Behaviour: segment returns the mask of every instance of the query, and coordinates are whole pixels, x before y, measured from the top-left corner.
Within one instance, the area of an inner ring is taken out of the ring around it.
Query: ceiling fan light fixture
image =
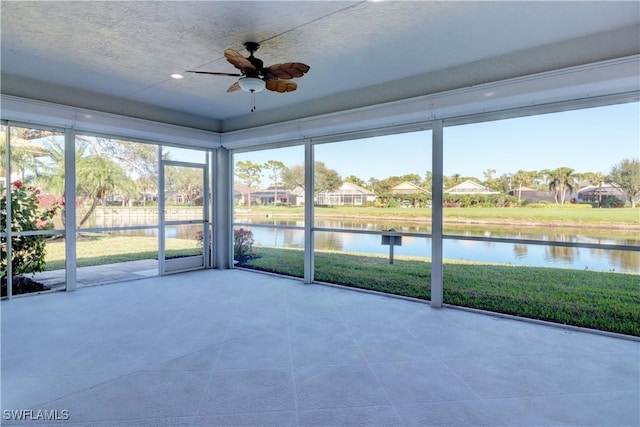
[[[252,93],[260,92],[264,90],[266,85],[265,81],[259,78],[251,77],[243,77],[238,80],[238,83],[241,89],[246,92],[254,92]]]

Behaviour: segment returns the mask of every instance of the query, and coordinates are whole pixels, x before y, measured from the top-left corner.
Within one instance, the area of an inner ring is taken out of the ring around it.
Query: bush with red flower
[[[22,232],[53,229],[52,220],[60,207],[56,204],[43,209],[39,208],[39,190],[31,186],[26,186],[19,180],[13,183],[11,189],[11,232]],[[43,271],[45,264],[45,235],[29,235],[27,236],[12,236],[12,276],[15,277],[25,274]],[[6,296],[6,289],[8,269],[7,260],[7,241],[4,237],[0,245],[0,276],[2,288],[2,294]],[[7,207],[6,188],[0,188],[0,230],[7,231]]]

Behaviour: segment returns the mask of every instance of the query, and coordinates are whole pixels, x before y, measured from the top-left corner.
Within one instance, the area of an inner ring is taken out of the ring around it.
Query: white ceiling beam
[[[221,142],[219,133],[124,116],[22,98],[6,95],[0,95],[0,112],[2,119],[21,123],[73,129],[80,132],[86,132],[92,134],[110,135],[138,140],[194,147],[211,149],[220,147]]]

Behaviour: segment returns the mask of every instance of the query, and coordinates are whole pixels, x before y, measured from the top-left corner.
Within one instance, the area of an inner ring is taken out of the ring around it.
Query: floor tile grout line
[[[241,292],[236,303],[234,313],[231,317],[227,325],[223,342],[218,350],[215,361],[209,371],[208,379],[199,402],[195,409],[192,419],[191,425],[195,426],[196,418],[200,415],[198,415],[203,404],[205,396],[209,388],[214,375],[217,371],[215,369],[216,366],[224,348],[224,343],[228,341],[228,337],[231,330],[231,326],[238,315],[240,311],[239,305],[242,298],[245,295],[247,286],[245,282],[243,282],[243,287]]]
[[[380,388],[384,394],[385,397],[390,406],[392,407],[395,414],[402,424],[402,426],[407,426],[403,418],[402,418],[398,409],[394,403],[391,399],[386,389],[382,384],[379,378],[376,374],[372,368],[371,364],[366,356],[359,343],[354,336],[348,324],[344,318],[342,314],[342,310],[337,310],[341,321],[345,327],[349,335],[355,344],[362,356],[365,361],[368,370],[372,375]],[[331,299],[335,302],[332,295],[330,295]]]
[[[426,345],[425,340],[418,337],[415,333],[405,326],[403,325],[403,329],[424,348],[428,351],[428,353],[432,355],[432,357],[438,360],[439,360],[443,359],[438,355],[430,348]],[[429,304],[429,308],[434,309],[430,306]],[[423,320],[428,321],[428,318]]]
[[[220,341],[213,344],[207,345],[190,352],[176,356],[171,358],[157,363],[145,369],[141,369],[135,372],[157,371],[157,369],[153,369],[160,365],[175,361],[181,358],[186,357],[217,346],[222,346],[223,344],[232,342],[238,339],[244,338],[253,334],[261,332],[272,328],[275,325],[271,325],[259,329],[254,332],[249,332],[238,335],[232,338],[224,338]],[[218,369],[215,371],[240,370],[244,369],[233,369],[229,368],[227,369]]]
[[[478,394],[478,392],[461,377],[443,360],[440,360],[440,363],[456,378],[463,384],[464,384],[471,393],[477,397],[476,401],[484,402],[486,399]],[[506,425],[511,425],[498,411],[497,415],[500,420]]]
[[[121,374],[116,377],[88,387],[77,390],[72,392],[38,404],[30,405],[33,409],[44,406],[49,405],[59,400],[71,397],[72,396],[81,394],[89,391],[95,388],[119,381],[125,377],[130,374]]]
[[[122,380],[126,377],[136,372],[134,368],[130,368],[123,373],[115,373],[116,377],[106,381],[86,387],[81,389],[50,400],[44,402],[39,404],[31,405],[34,407],[40,407],[51,404],[59,400],[70,397],[77,394],[84,393],[92,389],[111,383],[115,383]],[[73,354],[78,353],[88,342],[92,342],[90,338],[89,340],[78,348],[78,350],[74,351]],[[110,397],[115,391],[115,386],[113,391],[112,389],[108,394],[107,397]],[[87,375],[103,375],[94,373],[92,374],[84,374]],[[138,363],[143,356],[139,356],[139,360],[135,363]],[[159,339],[160,338],[155,338],[154,344]],[[93,341],[98,341],[100,340],[94,339]]]
[[[161,339],[159,334],[154,334],[154,339],[149,345],[147,351],[140,355],[135,362],[131,365],[132,367],[127,371],[126,375],[132,374],[142,370],[144,370],[139,368],[142,366],[142,362],[145,358],[151,351],[154,348],[155,344],[159,343]],[[190,299],[188,304],[177,312],[171,319],[167,319],[163,324],[165,327],[177,323],[180,318],[182,317],[189,307],[193,303],[193,299]],[[159,329],[162,330],[164,326],[160,326]],[[133,310],[130,314],[136,313]],[[149,278],[149,280],[153,280],[155,278]],[[138,284],[144,285],[139,282]]]
[[[506,396],[491,398],[493,397],[486,397],[482,396],[461,377],[454,370],[447,362],[448,359],[443,359],[441,361],[451,373],[453,375],[466,385],[468,389],[472,391],[480,400],[499,399],[507,399],[512,398],[516,399],[529,398],[534,398],[546,396],[563,396],[571,394],[564,392],[557,387],[556,384],[552,384],[553,387],[559,391],[555,392],[551,392],[547,391],[541,394],[532,394],[512,396]],[[505,359],[520,359],[512,355],[508,355]],[[525,368],[526,371],[530,373],[535,375],[537,373],[528,368]],[[489,358],[492,360],[496,359],[485,355],[484,355],[477,358]],[[454,360],[460,360],[459,358]]]
[[[229,341],[226,336],[228,335],[228,329],[229,325],[228,323],[226,333],[224,338],[220,342],[214,343],[184,354],[174,357],[158,363],[151,366],[153,367],[176,360],[180,358],[185,357],[218,345],[222,346],[225,342]],[[181,309],[178,316],[181,316],[189,307],[185,307],[186,308]],[[132,372],[140,372],[149,370],[151,369],[140,369],[136,370],[132,370]],[[234,339],[251,334],[251,332],[232,338],[231,340]],[[158,336],[151,345],[152,346],[161,339]],[[235,313],[239,312],[238,311],[237,300],[236,302]],[[244,293],[244,289],[238,297],[239,300]],[[195,301],[193,300],[188,304],[190,305]],[[167,322],[172,322],[172,320],[168,320]],[[267,329],[268,327],[263,328]]]
[[[290,369],[293,392],[295,415],[296,426],[299,427],[300,425],[300,418],[298,400],[295,371],[293,355],[293,345],[291,329],[291,321],[294,320],[290,317],[289,306],[289,301],[287,292],[287,288],[284,289],[285,309],[285,313],[287,321],[287,331],[289,347],[289,351]]]
[[[466,381],[452,369],[452,367],[447,364],[446,361],[447,360],[439,359],[440,363],[455,377],[462,383],[466,386],[468,390],[469,390],[480,400],[484,400],[484,398],[478,394],[470,384]]]

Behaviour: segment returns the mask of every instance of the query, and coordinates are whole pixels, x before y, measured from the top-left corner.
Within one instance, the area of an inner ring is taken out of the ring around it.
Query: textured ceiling
[[[293,2],[252,1],[150,2],[17,2],[1,1],[1,93],[211,130],[227,131],[375,104],[502,79],[639,53],[640,2],[469,2],[393,1],[333,2],[329,1]],[[310,73],[298,80],[298,91],[284,94],[265,91],[256,95],[256,112],[250,114],[250,96],[244,92],[226,93],[227,88],[235,78],[188,74],[180,81],[169,76],[190,69],[225,72],[237,72],[223,57],[225,47],[244,53],[245,40],[262,43],[256,55],[267,64],[294,61],[310,64]]]

